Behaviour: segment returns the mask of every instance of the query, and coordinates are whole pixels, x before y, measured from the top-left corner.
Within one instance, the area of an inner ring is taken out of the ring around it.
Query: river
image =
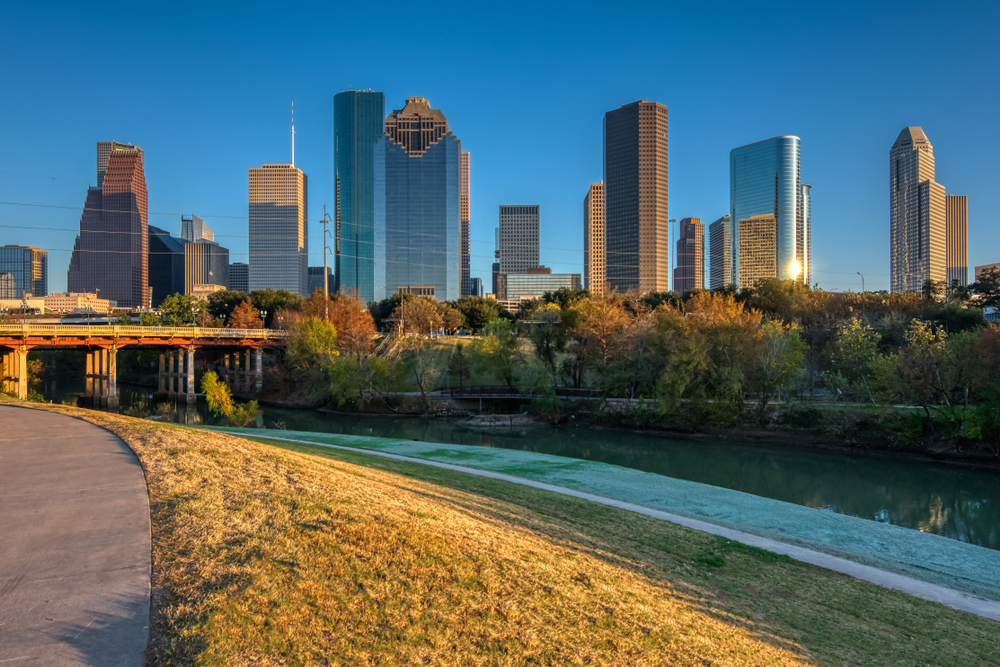
[[[517,449],[608,463],[735,490],[764,497],[902,526],[1000,550],[1000,471],[978,470],[951,465],[833,451],[672,437],[668,435],[566,426],[553,426],[485,431],[466,429],[450,422],[411,417],[356,416],[266,407],[262,424],[267,428],[386,437],[431,442]],[[61,378],[42,381],[35,389],[54,402],[74,399],[83,393],[83,379]],[[215,423],[202,400],[194,406],[179,406],[174,418],[182,423]],[[149,388],[119,385],[122,411],[137,400],[151,396]]]

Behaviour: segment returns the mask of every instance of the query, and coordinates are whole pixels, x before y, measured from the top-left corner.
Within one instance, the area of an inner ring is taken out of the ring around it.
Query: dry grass
[[[152,665],[564,665],[779,665],[817,662],[832,665],[993,665],[996,624],[737,544],[627,512],[516,485],[363,455],[299,447],[318,456],[233,437],[70,408],[48,407],[100,424],[120,436],[138,454],[148,481],[152,511],[155,608]]]

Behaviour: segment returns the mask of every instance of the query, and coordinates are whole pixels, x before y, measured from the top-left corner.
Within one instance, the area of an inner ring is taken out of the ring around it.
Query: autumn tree
[[[402,302],[393,312],[391,317],[400,321],[400,328],[405,333],[413,333],[424,335],[440,330],[442,323],[441,316],[435,302],[425,297],[418,297]]]
[[[258,312],[253,306],[249,298],[245,298],[232,312],[227,321],[227,327],[234,329],[259,329],[263,328],[263,323],[259,316]]]
[[[287,344],[287,357],[293,366],[302,369],[321,367],[328,365],[331,359],[338,356],[337,343],[337,332],[331,323],[315,318],[310,318],[296,323],[291,327],[291,334]]]
[[[375,333],[375,324],[369,310],[353,290],[347,294],[335,294],[331,300],[329,308],[329,318],[337,332],[339,348],[344,355],[361,357],[370,351]]]
[[[458,379],[461,391],[464,387],[464,381],[471,379],[471,366],[468,358],[464,353],[464,347],[460,341],[456,346],[449,364],[450,374]]]

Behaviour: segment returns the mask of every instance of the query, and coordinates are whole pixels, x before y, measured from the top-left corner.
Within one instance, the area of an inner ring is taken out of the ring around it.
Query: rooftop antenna
[[[292,141],[291,146],[291,166],[295,167],[294,166],[294,137],[295,133],[294,126],[294,100],[292,100],[291,115],[291,130],[290,132]]]

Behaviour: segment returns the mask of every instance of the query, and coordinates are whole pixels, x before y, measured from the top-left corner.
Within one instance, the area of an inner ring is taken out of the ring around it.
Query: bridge
[[[261,388],[263,349],[285,345],[289,332],[266,329],[236,329],[189,327],[160,327],[22,323],[18,324],[0,324],[0,347],[8,351],[0,351],[0,383],[6,391],[15,392],[19,398],[27,398],[27,352],[34,348],[81,348],[86,350],[86,387],[84,397],[102,406],[117,407],[117,351],[127,346],[160,348],[159,363],[159,392],[169,397],[195,403],[194,370],[194,351],[199,348],[215,348],[223,353],[223,375],[226,380],[253,381],[257,388]]]

